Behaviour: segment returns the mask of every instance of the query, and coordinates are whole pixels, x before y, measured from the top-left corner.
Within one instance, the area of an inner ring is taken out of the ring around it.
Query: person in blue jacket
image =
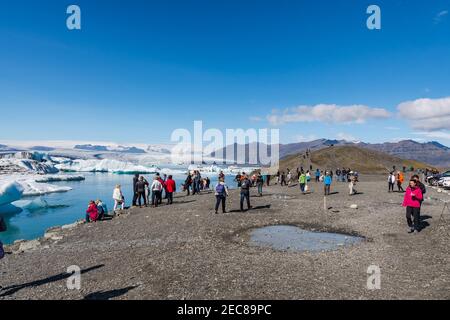
[[[317,167],[315,174],[315,181],[318,182],[320,181],[320,176],[321,174],[319,169]]]
[[[324,179],[324,192],[325,196],[330,195],[330,190],[332,182],[332,178],[330,173],[331,172],[327,171],[325,176]]]

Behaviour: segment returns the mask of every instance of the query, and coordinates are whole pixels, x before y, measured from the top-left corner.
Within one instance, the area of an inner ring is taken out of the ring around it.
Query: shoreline
[[[6,287],[37,280],[65,272],[69,265],[78,265],[83,269],[103,265],[100,270],[87,272],[83,277],[84,285],[81,291],[71,291],[64,288],[64,281],[51,282],[40,288],[27,287],[17,292],[0,291],[0,299],[20,298],[45,299],[79,299],[96,291],[135,286],[118,299],[327,299],[384,299],[415,298],[450,299],[448,264],[450,238],[435,229],[442,209],[441,202],[427,199],[423,213],[430,225],[417,236],[407,235],[404,209],[400,206],[402,195],[397,193],[387,194],[387,186],[374,177],[359,183],[360,196],[347,196],[347,183],[337,183],[334,190],[339,193],[329,197],[329,203],[334,209],[324,212],[321,192],[303,196],[296,187],[273,186],[263,189],[264,197],[252,197],[254,210],[243,213],[238,212],[238,191],[233,189],[227,202],[229,214],[213,214],[214,197],[211,193],[188,197],[177,193],[174,205],[155,208],[132,208],[127,213],[108,221],[79,225],[73,224],[47,230],[46,236],[27,244],[19,243],[24,252],[6,255],[0,263],[3,273],[1,286]],[[356,234],[368,239],[360,244],[327,252],[287,252],[249,246],[247,242],[248,231],[268,225],[295,225],[318,231],[337,231],[352,235]],[[367,267],[374,264],[381,266],[383,279],[381,291],[370,291],[365,288]],[[427,197],[442,197],[433,188],[428,188]],[[408,274],[420,274],[420,278],[411,283]],[[352,203],[358,203],[359,209],[349,209]],[[107,276],[112,273],[117,275],[112,279]],[[382,196],[373,196],[383,191]]]

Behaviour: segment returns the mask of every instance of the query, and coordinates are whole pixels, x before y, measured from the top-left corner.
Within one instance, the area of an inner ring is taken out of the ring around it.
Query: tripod
[[[442,202],[444,202],[444,206],[438,222],[434,230],[438,230],[441,227],[447,227],[450,223],[446,223],[447,221],[446,214],[445,214],[447,210],[449,214],[450,212],[450,207],[449,202],[445,201]],[[448,231],[447,232],[448,234]]]

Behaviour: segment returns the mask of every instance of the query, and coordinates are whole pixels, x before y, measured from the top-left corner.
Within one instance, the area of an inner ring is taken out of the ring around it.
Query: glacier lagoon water
[[[37,197],[27,197],[23,198],[22,202],[33,202],[32,204],[25,206],[21,212],[7,214],[3,214],[8,230],[5,232],[0,233],[0,240],[5,244],[11,244],[16,240],[23,239],[28,240],[42,237],[47,229],[55,226],[59,226],[72,223],[80,219],[84,219],[87,206],[89,200],[101,199],[106,203],[108,210],[113,210],[112,192],[116,184],[121,184],[127,207],[131,204],[132,196],[132,175],[124,175],[105,173],[83,173],[86,179],[83,181],[61,182],[53,182],[51,184],[71,187],[73,190],[62,193],[55,193]],[[185,175],[174,175],[177,185],[177,189],[181,191],[181,185],[184,181]],[[210,174],[211,186],[215,186],[217,182],[217,174]],[[226,176],[226,181],[231,189],[235,184],[231,176]],[[150,182],[153,175],[144,175]]]
[[[315,232],[305,230],[295,226],[283,225],[276,226],[268,226],[252,230],[250,237],[250,244],[254,246],[266,247],[281,251],[309,251],[313,252],[334,250],[341,247],[357,244],[364,240],[362,239],[364,238],[335,233]]]

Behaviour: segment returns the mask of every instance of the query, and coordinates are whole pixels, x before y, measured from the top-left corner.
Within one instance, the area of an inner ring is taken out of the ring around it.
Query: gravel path
[[[436,200],[427,200],[421,211],[429,225],[418,235],[407,234],[404,210],[401,206],[402,194],[388,192],[384,176],[364,176],[356,188],[364,194],[349,197],[347,183],[335,183],[333,191],[339,192],[328,197],[327,207],[333,207],[325,211],[321,186],[311,183],[314,193],[302,196],[297,187],[271,187],[264,190],[265,196],[252,198],[253,211],[213,215],[214,195],[210,194],[188,197],[177,195],[174,205],[155,208],[137,208],[110,221],[81,225],[73,229],[58,230],[54,239],[40,239],[41,244],[35,249],[16,254],[10,254],[0,261],[0,299],[250,299],[450,299],[450,211],[446,229],[435,228],[444,204]],[[282,252],[248,245],[248,233],[252,228],[275,224],[298,225],[309,229],[341,232],[360,235],[368,239],[361,244],[328,252]],[[82,270],[81,290],[67,290],[67,267],[77,264]],[[367,290],[367,268],[372,265],[381,267],[381,290]],[[229,210],[238,209],[239,194],[233,190],[227,204]],[[430,188],[426,196],[436,198],[450,198],[448,194],[439,194]],[[350,209],[351,204],[358,204],[358,210]]]

